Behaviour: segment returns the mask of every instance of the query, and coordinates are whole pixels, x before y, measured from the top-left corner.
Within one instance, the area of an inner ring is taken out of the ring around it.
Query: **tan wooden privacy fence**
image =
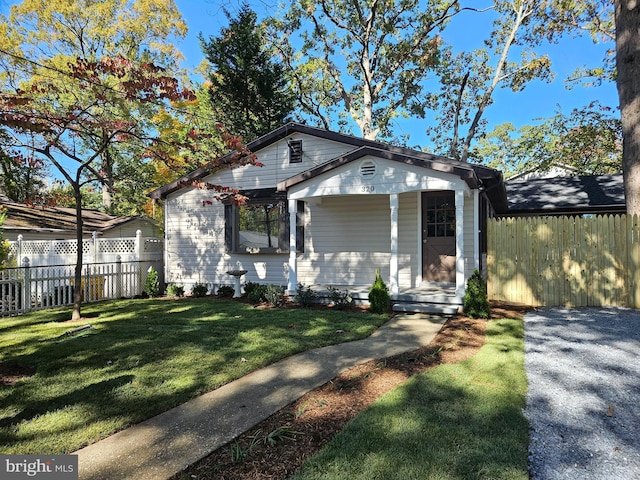
[[[606,305],[640,307],[640,224],[638,216],[620,215],[576,217],[533,217],[493,219],[488,222],[488,252],[487,259],[488,293],[490,299],[536,306],[599,306]]]

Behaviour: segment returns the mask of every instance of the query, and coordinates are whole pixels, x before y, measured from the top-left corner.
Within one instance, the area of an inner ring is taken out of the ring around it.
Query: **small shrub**
[[[220,287],[219,287],[217,291],[217,295],[221,297],[233,297],[235,291],[234,287],[228,285],[224,285]]]
[[[279,306],[283,304],[285,300],[285,287],[276,285],[267,285],[264,292],[264,301],[268,303],[273,306]]]
[[[249,283],[245,287],[245,292],[246,290],[248,300],[252,303],[256,304],[265,301],[265,295],[267,286],[255,283],[252,283],[250,288],[246,287]]]
[[[303,283],[298,283],[296,294],[294,300],[303,307],[310,307],[314,303],[317,298],[317,294],[312,290],[310,286],[305,287]]]
[[[285,286],[253,284],[247,293],[247,297],[250,302],[255,304],[263,302],[269,303],[270,305],[279,306],[284,303]]]
[[[370,312],[379,314],[388,312],[390,305],[390,294],[388,288],[380,275],[379,271],[376,271],[376,278],[369,292],[369,300],[370,306],[369,308]]]
[[[167,288],[167,295],[170,296],[180,297],[184,296],[184,286],[179,284],[170,284]]]
[[[207,295],[209,288],[207,284],[195,283],[192,288],[191,291],[193,297],[203,297]]]
[[[153,266],[149,268],[145,283],[145,292],[151,297],[159,297],[160,293],[159,275]]]
[[[477,268],[467,282],[467,286],[463,300],[463,309],[465,314],[472,318],[489,318],[490,311],[488,301],[486,284]]]
[[[255,282],[246,282],[245,285],[244,289],[245,293],[249,299],[253,292],[258,289],[258,290],[264,287],[260,284]]]
[[[343,291],[339,289],[332,286],[328,286],[329,297],[335,308],[339,309],[343,309],[349,306],[353,303],[353,299],[349,293],[346,289]]]

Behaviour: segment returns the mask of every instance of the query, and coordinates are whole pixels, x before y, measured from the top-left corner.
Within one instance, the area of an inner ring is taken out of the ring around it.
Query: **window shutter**
[[[224,206],[225,226],[225,248],[227,253],[231,253],[233,250],[233,205],[228,204]]]
[[[304,229],[305,219],[305,202],[299,200],[297,203],[296,228],[296,253],[304,253],[304,241],[305,233]]]

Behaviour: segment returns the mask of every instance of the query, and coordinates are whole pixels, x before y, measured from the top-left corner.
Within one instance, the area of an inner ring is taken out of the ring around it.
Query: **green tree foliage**
[[[507,177],[523,172],[535,170],[544,171],[555,165],[570,166],[576,175],[584,175],[618,173],[622,172],[622,132],[621,123],[614,110],[594,102],[587,106],[573,111],[567,115],[560,110],[552,117],[540,124],[524,126],[517,130],[511,123],[500,124],[491,132],[479,140],[472,154],[472,159],[503,171]]]
[[[114,190],[117,171],[129,157],[139,163],[155,156],[161,151],[153,120],[161,107],[167,108],[170,102],[193,98],[193,94],[172,76],[179,54],[167,39],[184,35],[186,28],[171,0],[105,0],[61,1],[25,0],[22,4],[13,6],[8,19],[0,18],[0,119],[8,133],[2,142],[5,152],[29,152],[57,170],[73,190],[77,224],[77,242],[82,242],[82,188],[93,183],[104,186],[107,194]],[[77,289],[72,319],[80,318],[81,295]],[[82,249],[78,248],[75,281],[80,285]],[[129,177],[142,183],[136,167],[125,171]],[[197,144],[183,142],[180,148],[187,152],[197,150]]]
[[[263,27],[257,23],[257,14],[244,3],[236,19],[229,12],[225,11],[230,24],[216,37],[209,37],[208,41],[201,35],[201,45],[206,58],[211,68],[208,78],[209,83],[207,87],[210,98],[210,106],[216,119],[223,124],[226,130],[247,140],[252,140],[271,131],[284,123],[294,108],[294,98],[289,89],[284,67],[274,60],[273,52],[266,46]]]
[[[529,31],[531,37],[545,38],[553,43],[566,34],[575,36],[588,35],[594,43],[607,44],[612,46],[606,50],[604,58],[596,59],[596,64],[580,66],[567,80],[571,86],[581,83],[588,86],[615,79],[615,50],[614,43],[616,38],[614,16],[614,4],[609,0],[546,0],[540,3],[538,16],[539,20]]]
[[[75,208],[76,204],[73,186],[61,180],[54,180],[49,187],[45,189],[38,200],[35,204],[39,204],[48,205],[71,208]],[[82,204],[82,208],[88,209],[99,210],[102,202],[102,196],[99,190],[95,189],[92,185],[83,185],[81,188]]]
[[[424,115],[423,83],[438,60],[441,39],[438,35],[450,17],[458,11],[458,2],[453,0],[384,0],[363,2],[358,0],[305,0],[300,2],[292,2],[286,14],[268,20],[271,37],[292,73],[292,83],[305,114],[325,128],[335,125],[337,114],[340,127],[349,131],[349,122],[356,122],[363,138],[392,137],[392,120],[399,116]]]
[[[567,33],[576,34],[587,32],[595,42],[615,43],[615,48],[610,48],[600,65],[593,67],[588,66],[575,73],[572,80],[594,80],[598,82],[615,79],[618,92],[623,139],[622,161],[627,212],[633,214],[640,214],[640,111],[638,107],[640,100],[640,39],[638,32],[640,25],[640,4],[635,0],[582,0],[578,1],[552,0],[545,2],[545,19],[537,27],[535,33],[553,39]]]

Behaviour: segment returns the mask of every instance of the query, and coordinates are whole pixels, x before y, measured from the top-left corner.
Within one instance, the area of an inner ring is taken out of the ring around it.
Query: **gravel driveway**
[[[531,435],[529,463],[531,478],[536,480],[573,479],[585,480],[592,479],[640,479],[640,310],[615,308],[546,308],[526,314],[525,319],[525,363],[529,386],[525,414],[530,421]]]

